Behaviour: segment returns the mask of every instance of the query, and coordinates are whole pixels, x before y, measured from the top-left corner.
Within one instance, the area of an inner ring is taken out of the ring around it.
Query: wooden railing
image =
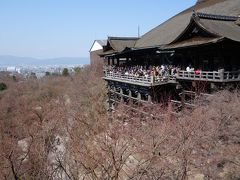
[[[109,79],[116,80],[124,82],[136,83],[146,85],[157,85],[169,82],[171,82],[175,81],[175,77],[171,76],[166,76],[162,77],[158,76],[155,77],[151,76],[146,77],[144,76],[140,76],[128,75],[117,73],[109,72],[105,71],[105,78]]]
[[[240,81],[240,71],[224,71],[201,71],[198,73],[197,73],[193,71],[179,71],[176,76],[177,79],[195,80],[209,81],[222,82]]]
[[[228,72],[224,72],[223,77],[224,80],[240,80],[240,71],[226,71]]]
[[[114,73],[109,71],[105,71],[105,79],[115,80],[123,82],[127,82],[135,84],[150,85],[157,85],[175,82],[179,79],[186,80],[198,80],[202,81],[223,82],[229,82],[240,81],[240,71],[202,71],[198,73],[197,73],[193,71],[180,71],[175,75],[177,76],[154,76],[156,77],[151,76],[145,77],[146,76],[141,76],[127,75],[118,73]]]

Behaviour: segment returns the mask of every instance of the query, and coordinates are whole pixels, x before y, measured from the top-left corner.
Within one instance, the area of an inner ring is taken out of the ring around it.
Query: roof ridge
[[[108,40],[135,40],[140,38],[138,37],[120,37],[108,36]]]
[[[218,20],[227,21],[234,21],[238,20],[239,17],[237,16],[230,16],[224,15],[212,14],[199,12],[195,12],[194,11],[193,16],[198,17],[204,19]]]

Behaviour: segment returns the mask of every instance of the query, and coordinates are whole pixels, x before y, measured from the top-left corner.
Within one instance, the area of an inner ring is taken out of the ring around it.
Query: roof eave
[[[178,49],[191,48],[189,47],[193,48],[191,47],[203,46],[207,45],[221,42],[228,39],[229,38],[221,37],[217,37],[219,38],[214,38],[213,40],[206,42],[191,44],[184,46],[179,45],[173,46],[175,44],[171,44],[170,46],[170,44],[165,46],[163,49],[166,50],[171,50],[175,49],[174,50]]]

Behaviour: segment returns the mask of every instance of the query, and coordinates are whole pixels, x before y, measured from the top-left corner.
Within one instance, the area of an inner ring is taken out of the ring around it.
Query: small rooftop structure
[[[104,46],[103,47],[103,51],[102,55],[106,55],[116,53],[123,51],[126,47],[134,47],[136,42],[139,38],[135,37],[113,37],[109,36],[107,42],[108,43]]]

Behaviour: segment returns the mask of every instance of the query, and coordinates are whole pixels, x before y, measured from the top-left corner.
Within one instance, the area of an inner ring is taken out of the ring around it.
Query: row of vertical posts
[[[109,102],[109,108],[114,109],[113,105],[114,103],[112,99],[111,100],[112,93],[115,94],[113,93],[117,92],[115,85],[113,88],[112,88],[109,86],[108,87],[109,95],[108,93]],[[124,96],[125,96],[122,88],[120,88],[120,101],[123,102],[124,100]],[[138,101],[142,101],[142,95],[139,91],[137,94],[137,99]],[[152,102],[152,98],[150,94],[147,95],[147,99],[146,103],[147,102],[151,103]],[[128,95],[127,95],[130,100],[133,98],[132,93],[132,92],[130,89],[128,92]],[[113,94],[114,99],[116,98],[115,95],[114,96]],[[111,91],[110,93],[111,89],[114,91],[112,92]]]
[[[109,57],[108,60],[108,65],[115,65],[119,66],[120,65],[120,61],[119,58]],[[116,64],[115,62],[116,59]]]
[[[113,56],[109,57],[107,57],[108,66],[109,65],[115,65],[119,66],[120,64],[120,59],[118,58],[116,58]],[[131,58],[127,57],[126,59],[125,57],[126,63],[126,65],[130,65],[129,64],[131,60]],[[115,62],[116,59],[116,64]]]

